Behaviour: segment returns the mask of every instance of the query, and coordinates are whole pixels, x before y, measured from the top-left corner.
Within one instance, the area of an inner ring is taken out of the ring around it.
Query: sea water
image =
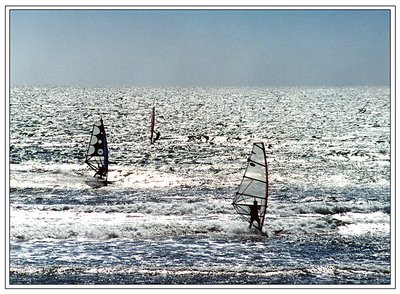
[[[383,87],[324,88],[160,88],[12,87],[9,99],[9,192],[7,199],[9,219],[8,226],[8,282],[10,286],[27,285],[273,285],[387,285],[392,284],[391,199],[391,150],[390,89]],[[248,220],[236,214],[232,204],[233,197],[239,186],[253,142],[262,141],[267,145],[269,176],[269,204],[264,226],[269,237],[261,236],[248,229]],[[84,163],[92,126],[101,116],[104,121],[109,147],[111,185],[95,190],[83,181],[93,173]],[[156,103],[156,128],[162,135],[154,145],[149,144],[151,108]],[[278,235],[273,232],[283,229]]]

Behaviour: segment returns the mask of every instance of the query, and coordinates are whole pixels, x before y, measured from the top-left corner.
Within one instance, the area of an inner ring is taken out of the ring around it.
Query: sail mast
[[[156,99],[154,98],[152,110],[151,120],[150,133],[151,131],[150,138],[150,143],[153,144],[154,142],[153,138],[154,134],[155,124],[155,109]]]
[[[267,158],[265,148],[265,146],[263,142],[261,142],[264,155],[265,171],[266,190],[265,191],[265,205],[263,209],[263,212],[261,213],[262,217],[260,221],[260,228],[262,229],[264,222],[267,209],[268,205],[268,195],[269,197],[268,190],[269,185],[268,176],[268,171]]]
[[[151,123],[150,132],[151,132],[150,137],[150,143],[153,144],[154,129],[155,127],[155,106],[153,106],[152,109]]]
[[[108,177],[108,163],[109,165],[108,158],[108,147],[106,138],[106,134],[102,118],[100,120],[103,127],[103,138],[104,142],[103,147],[104,162],[105,176],[106,181]]]

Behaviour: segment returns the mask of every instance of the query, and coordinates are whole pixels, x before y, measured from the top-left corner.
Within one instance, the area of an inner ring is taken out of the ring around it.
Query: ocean
[[[391,184],[391,108],[390,88],[385,87],[270,88],[130,87],[99,88],[81,87],[26,87],[11,87],[9,101],[8,210],[7,284],[12,287],[80,285],[98,287],[109,285],[130,287],[151,286],[225,286],[254,287],[306,286],[367,286],[390,287],[393,283],[393,260]],[[248,229],[248,220],[235,213],[232,201],[241,181],[253,143],[261,141],[266,144],[269,178],[269,201],[265,224],[268,237],[257,234]],[[95,189],[85,184],[85,178],[94,174],[84,162],[92,126],[101,116],[104,122],[109,149],[109,178],[114,184]],[[162,135],[154,145],[149,144],[151,109],[155,100],[156,106],[156,128]]]

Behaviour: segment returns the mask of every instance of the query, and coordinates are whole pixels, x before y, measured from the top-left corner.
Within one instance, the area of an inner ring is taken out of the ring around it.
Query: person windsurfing
[[[97,176],[102,179],[103,178],[105,178],[108,172],[107,166],[106,168],[103,164],[102,166],[100,166],[98,171],[96,172],[94,176],[96,177]]]
[[[253,224],[254,221],[257,221],[258,225],[257,229],[258,228],[260,228],[260,219],[258,213],[260,206],[256,200],[254,200],[253,205],[249,205],[250,211],[250,221],[249,230]]]
[[[160,131],[156,131],[155,134],[155,136],[153,140],[153,143],[157,141],[160,137]]]
[[[152,111],[151,122],[150,133],[151,131],[150,142],[151,144],[155,143],[160,137],[160,131],[155,131],[155,106],[153,106]]]

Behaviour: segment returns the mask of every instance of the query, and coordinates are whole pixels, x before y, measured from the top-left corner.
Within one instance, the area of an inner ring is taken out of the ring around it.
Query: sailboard
[[[108,149],[105,129],[102,118],[93,125],[93,127],[90,136],[89,145],[87,150],[85,162],[95,173],[92,180],[86,181],[90,186],[97,187],[106,185],[112,182],[107,181],[108,177],[108,167],[109,163],[108,156]]]
[[[155,108],[156,100],[154,99],[152,110],[151,118],[150,131],[150,144],[154,144],[159,138],[160,137],[160,133],[159,131],[155,131]]]
[[[255,227],[261,234],[263,228],[267,209],[268,199],[268,170],[265,146],[263,142],[257,142],[253,144],[252,151],[247,161],[247,166],[238,190],[235,195],[232,205],[233,205],[237,213],[247,220],[251,222],[250,226]],[[254,215],[256,210],[258,215]]]

